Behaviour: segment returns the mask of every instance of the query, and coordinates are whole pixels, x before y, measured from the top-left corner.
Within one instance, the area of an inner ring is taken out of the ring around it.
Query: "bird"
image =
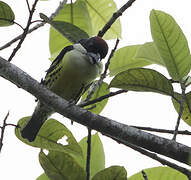
[[[72,45],[67,46],[61,50],[59,54],[52,63],[46,73],[44,80],[42,80],[41,84],[46,86],[50,90],[61,97],[70,102],[78,103],[77,102],[85,91],[89,88],[93,81],[100,75],[101,71],[101,60],[107,56],[108,50],[108,46],[105,40],[98,36],[96,36],[86,39],[81,39],[76,43]],[[38,102],[32,115],[26,123],[21,129],[21,134],[22,138],[26,139],[30,142],[34,141],[40,129],[44,123],[48,118],[50,116],[55,112],[40,100]]]

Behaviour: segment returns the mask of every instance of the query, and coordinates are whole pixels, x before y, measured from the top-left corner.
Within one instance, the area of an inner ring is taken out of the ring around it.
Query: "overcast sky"
[[[136,93],[130,92],[125,95],[121,95],[110,99],[109,103],[101,114],[118,121],[131,125],[149,126],[159,128],[174,129],[177,116],[169,97],[157,94],[149,93]],[[190,9],[191,3],[189,0],[137,0],[124,14],[121,19],[123,31],[122,38],[118,47],[135,44],[142,44],[152,40],[150,32],[149,15],[152,9],[162,10],[172,15],[178,23],[187,37],[189,44],[191,43],[191,23],[190,19],[191,13]],[[4,144],[0,158],[0,179],[6,179],[33,180],[43,173],[38,161],[38,154],[39,150],[26,145],[20,142],[14,135],[14,127],[7,127],[5,135]],[[49,68],[50,63],[48,59],[50,56],[48,49],[48,42],[49,26],[47,25],[28,36],[23,45],[12,62],[28,73],[33,77],[39,81],[44,75],[44,71]],[[1,88],[0,99],[0,121],[1,123],[8,110],[11,112],[7,122],[16,124],[20,118],[31,114],[35,106],[35,98],[31,95],[1,78],[0,79]],[[136,152],[105,137],[101,137],[104,143],[106,159],[106,167],[113,165],[120,165],[125,167],[129,175],[131,175],[143,169],[155,166],[159,166],[160,164]],[[11,6],[16,16],[16,21],[20,23],[24,26],[28,15],[25,0],[17,2],[10,0],[4,1]],[[19,27],[14,26],[6,28],[0,28],[0,35],[1,39],[0,46],[13,38],[22,32]],[[38,13],[42,12],[48,15],[55,10],[59,1],[40,1],[37,7],[36,19],[38,19]],[[54,115],[53,117],[61,119],[72,131],[75,136],[78,140],[87,135],[87,129],[75,123],[71,128],[70,122],[58,115]],[[5,58],[9,57],[10,53],[15,46],[11,46],[11,48],[1,51],[0,56]],[[178,141],[191,146],[190,140],[185,137],[178,136]],[[150,66],[163,73],[168,77],[168,73],[162,68],[158,66]],[[116,1],[119,8],[128,0]],[[183,121],[180,128],[191,130]],[[111,48],[115,44],[110,44]]]

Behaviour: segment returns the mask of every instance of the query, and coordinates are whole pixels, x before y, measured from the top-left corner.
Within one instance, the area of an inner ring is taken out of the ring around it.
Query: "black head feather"
[[[102,60],[107,54],[108,52],[108,46],[105,40],[104,40],[100,37],[96,36],[88,39],[82,39],[78,42],[87,50],[87,52],[95,53],[95,54],[99,53]]]

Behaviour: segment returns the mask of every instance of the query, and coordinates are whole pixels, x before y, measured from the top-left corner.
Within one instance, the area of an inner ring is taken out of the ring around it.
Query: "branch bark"
[[[148,150],[171,158],[183,163],[190,165],[191,148],[187,146],[177,142],[151,134],[118,122],[103,116],[97,115],[70,103],[55,94],[49,90],[44,86],[40,84],[25,72],[19,68],[0,57],[0,75],[28,92],[32,94],[41,101],[45,103],[57,112],[70,119],[76,122],[95,130],[124,144],[130,143]]]

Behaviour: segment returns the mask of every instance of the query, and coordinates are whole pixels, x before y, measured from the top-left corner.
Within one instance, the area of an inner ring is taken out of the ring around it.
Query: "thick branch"
[[[0,57],[0,76],[1,76],[12,82],[16,85],[22,88],[32,94],[41,101],[42,101],[51,107],[57,112],[70,119],[74,121],[90,128],[98,131],[105,135],[115,139],[125,144],[127,142],[139,146],[148,150],[174,159],[180,162],[190,165],[189,158],[191,152],[191,148],[187,146],[168,139],[164,138],[148,133],[142,131],[124,124],[118,122],[102,116],[94,114],[86,110],[70,104],[65,100],[53,93],[44,86],[40,84],[26,73],[14,65],[8,62],[4,59]]]

